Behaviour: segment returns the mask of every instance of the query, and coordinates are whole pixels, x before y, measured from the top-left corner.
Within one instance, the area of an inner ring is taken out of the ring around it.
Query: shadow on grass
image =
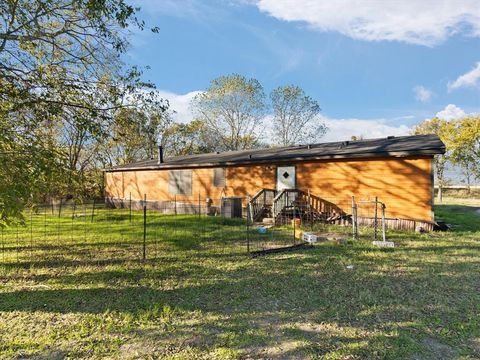
[[[480,336],[478,302],[480,247],[472,240],[465,240],[462,232],[454,231],[446,236],[432,239],[425,235],[413,235],[404,240],[398,234],[399,246],[393,249],[377,249],[368,242],[357,242],[342,246],[327,243],[319,244],[312,250],[251,259],[227,254],[223,257],[206,252],[202,255],[182,258],[165,256],[145,265],[128,260],[97,265],[97,261],[73,264],[80,268],[73,274],[64,273],[59,268],[48,277],[39,273],[43,287],[28,287],[28,282],[11,290],[4,288],[0,295],[0,312],[14,316],[17,310],[36,316],[44,312],[63,314],[91,314],[104,321],[104,312],[131,316],[139,338],[175,344],[179,348],[190,346],[208,352],[210,347],[220,346],[241,351],[254,358],[301,358],[306,356],[340,358],[418,358],[420,353],[430,351],[431,358],[455,358],[459,352],[467,356],[477,354],[468,344],[471,339]],[[156,310],[166,307],[175,308],[176,320],[170,331],[157,327],[163,315]],[[424,338],[444,351],[432,356],[431,345],[425,345]],[[46,261],[44,267],[55,267]],[[476,229],[478,225],[470,223],[471,228]],[[40,264],[33,264],[31,272]],[[474,230],[469,230],[469,234],[475,236]]]
[[[158,321],[158,316],[153,309],[168,306],[180,314],[191,314],[200,312],[202,316],[197,323],[179,321],[175,326],[174,337],[200,339],[200,346],[225,342],[224,334],[229,334],[228,346],[261,357],[261,349],[269,347],[283,356],[299,357],[303,354],[322,356],[335,351],[366,357],[377,348],[383,358],[398,358],[415,354],[423,349],[419,339],[425,336],[439,336],[447,344],[451,336],[464,341],[478,330],[478,315],[475,311],[477,282],[472,275],[478,272],[478,264],[467,263],[457,267],[452,264],[421,262],[422,250],[416,251],[415,258],[408,266],[421,268],[412,272],[396,272],[408,255],[400,253],[398,257],[392,257],[387,269],[381,257],[362,258],[361,251],[355,255],[356,248],[328,246],[319,246],[316,250],[246,261],[235,267],[219,268],[216,261],[178,264],[170,263],[171,268],[127,268],[57,276],[45,286],[75,285],[75,288],[64,288],[20,290],[0,293],[0,312],[22,311],[26,312],[85,313],[101,315],[106,312],[131,314],[135,319],[151,317],[152,325]],[[344,265],[355,261],[356,271],[347,270]],[[159,279],[174,281],[171,285],[163,288]],[[153,338],[168,336],[160,331],[152,334]]]
[[[28,247],[24,251],[23,256],[17,261],[15,254],[16,250],[11,250],[12,255],[9,261],[0,262],[0,268],[9,272],[22,269],[27,270],[65,268],[82,268],[87,267],[100,268],[115,265],[128,267],[131,265],[144,266],[162,266],[169,263],[186,263],[190,266],[195,262],[214,259],[234,261],[249,257],[245,240],[237,242],[230,242],[206,241],[181,249],[160,244],[147,244],[146,260],[143,260],[142,244],[115,244],[115,247],[106,247],[96,244],[92,246],[53,247],[45,249],[45,253],[30,255]]]

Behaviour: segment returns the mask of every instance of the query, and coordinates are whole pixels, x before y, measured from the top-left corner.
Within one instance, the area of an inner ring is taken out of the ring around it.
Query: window
[[[174,195],[192,195],[192,170],[169,170],[169,192]]]
[[[215,187],[225,187],[225,169],[223,168],[215,168],[214,170],[213,179],[213,183]]]

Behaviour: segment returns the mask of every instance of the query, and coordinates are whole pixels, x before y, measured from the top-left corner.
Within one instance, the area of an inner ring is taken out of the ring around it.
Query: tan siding
[[[372,198],[376,196],[387,205],[386,216],[391,217],[430,220],[432,195],[431,190],[431,158],[425,158],[378,158],[352,161],[340,161],[301,163],[296,164],[297,187],[305,191],[309,189],[311,193],[336,203],[349,213],[351,196],[355,195],[358,199]],[[177,195],[177,201],[197,200],[199,195],[203,199],[207,197],[218,199],[222,196],[252,196],[262,188],[276,188],[276,165],[262,165],[258,166],[247,166],[227,167],[226,172],[226,189],[213,187],[213,168],[192,169],[192,196]],[[133,199],[142,199],[145,192],[150,200],[170,200],[175,197],[168,192],[168,170],[153,170],[149,171],[106,172],[106,195],[110,197],[128,198],[131,191]]]
[[[353,194],[359,200],[377,197],[387,205],[386,216],[414,219],[431,219],[431,158],[421,159],[374,159],[367,161],[345,161],[297,164],[297,186],[301,189],[309,189],[315,195],[333,200],[338,199],[345,211],[349,212],[349,200]]]
[[[153,200],[173,200],[175,196],[169,193],[168,182],[168,170],[151,170],[149,171],[138,171],[112,172],[106,174],[106,193],[108,197],[125,198],[129,198],[131,192],[132,199],[142,199],[146,192],[147,198]],[[208,197],[217,198],[221,197],[222,188],[213,187],[213,169],[194,169],[192,172],[192,195],[176,195],[176,199],[182,201],[195,200],[199,197],[204,198]]]
[[[266,188],[275,189],[276,183],[276,165],[266,165],[264,166],[253,166],[233,167],[227,168],[226,180],[226,193],[230,196],[253,196],[261,189]]]

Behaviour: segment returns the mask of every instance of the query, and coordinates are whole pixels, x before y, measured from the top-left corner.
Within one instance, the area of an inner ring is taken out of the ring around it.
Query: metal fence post
[[[201,216],[201,200],[200,193],[198,193],[198,209],[199,219]]]
[[[129,220],[131,224],[132,221],[132,198],[131,193],[130,191],[129,198]]]
[[[310,230],[313,231],[313,220],[314,222],[313,216],[313,212],[312,208],[311,199],[310,189],[308,189],[308,210],[310,225]]]
[[[62,198],[60,198],[59,210],[58,217],[59,218],[61,217],[62,205]]]
[[[147,223],[147,197],[145,193],[144,195],[144,199],[143,210],[144,220],[143,239],[143,260],[146,260],[146,241]]]
[[[31,208],[30,206],[30,256],[32,259],[33,241],[33,217],[32,213],[33,209],[33,204]]]
[[[19,261],[19,234],[18,223],[14,226],[16,226],[16,256],[17,264]]]
[[[44,210],[44,240],[46,244],[47,236],[47,208],[48,204],[46,204]]]
[[[384,203],[382,203],[382,230],[383,240],[385,243],[386,239],[386,232],[385,215],[385,209],[386,207]]]
[[[374,240],[377,241],[377,237],[378,219],[377,221],[378,215],[378,198],[376,195],[375,199],[374,212]]]
[[[91,221],[92,223],[94,219],[95,207],[96,200],[94,197],[93,202],[91,216]]]
[[[356,238],[357,240],[357,232],[356,213],[356,209],[355,196],[352,196],[352,233],[354,241]]]
[[[293,210],[293,245],[295,245],[296,241],[295,235],[296,227],[296,209],[294,205]]]
[[[250,215],[251,217],[250,211],[251,213],[250,204],[250,197],[247,197],[247,212],[246,227],[246,231],[247,249],[247,253],[250,253],[250,244],[249,229]]]

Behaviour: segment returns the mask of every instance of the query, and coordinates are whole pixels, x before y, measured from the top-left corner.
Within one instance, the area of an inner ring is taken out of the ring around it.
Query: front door
[[[279,192],[285,189],[295,189],[296,185],[296,177],[295,166],[278,166],[277,169],[277,183],[276,188],[277,192]]]

